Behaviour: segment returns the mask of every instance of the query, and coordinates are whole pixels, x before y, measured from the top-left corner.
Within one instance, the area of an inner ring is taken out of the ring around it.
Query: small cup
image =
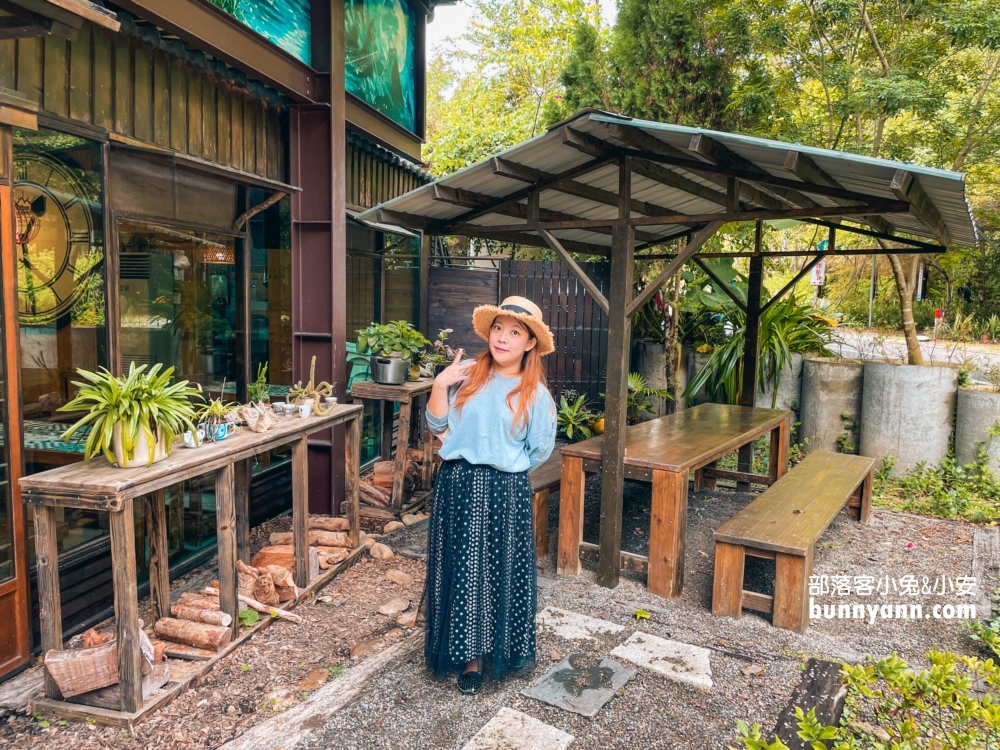
[[[291,416],[298,412],[298,408],[295,404],[287,403],[284,406],[284,412],[286,416]]]
[[[337,397],[325,397],[324,400],[326,407],[337,406]]]
[[[300,417],[305,418],[309,417],[312,412],[312,404],[302,404],[298,407],[299,415]]]
[[[205,432],[203,429],[199,428],[196,433],[192,433],[190,430],[185,432],[183,436],[183,440],[186,447],[191,448],[196,448],[203,443],[205,436]]]
[[[285,413],[285,406],[286,406],[285,402],[275,402],[271,404],[273,410],[277,415],[281,415]]]

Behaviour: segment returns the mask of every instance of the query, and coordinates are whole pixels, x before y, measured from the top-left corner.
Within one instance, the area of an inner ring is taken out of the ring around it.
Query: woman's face
[[[494,321],[491,329],[489,341],[489,349],[496,365],[502,367],[514,365],[520,366],[523,355],[537,344],[537,340],[533,337],[528,328],[517,319],[510,316],[498,316]]]

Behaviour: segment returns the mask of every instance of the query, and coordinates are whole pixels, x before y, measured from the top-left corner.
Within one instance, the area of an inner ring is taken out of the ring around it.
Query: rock
[[[266,694],[265,702],[265,706],[273,711],[280,711],[292,705],[296,702],[296,692],[288,688],[278,688]]]
[[[408,609],[410,604],[409,600],[405,598],[395,598],[379,607],[379,613],[390,616],[394,616]]]
[[[427,520],[430,516],[429,513],[425,512],[421,512],[415,515],[419,521]]]
[[[375,539],[371,536],[367,536],[359,543],[367,549],[371,549],[372,546],[377,543]]]
[[[563,656],[557,649],[553,649],[550,655],[551,661],[556,662],[562,660]]]
[[[352,645],[350,651],[350,657],[352,661],[356,661],[366,656],[379,652],[385,645],[385,641],[379,637],[358,642]]]
[[[377,560],[387,560],[393,557],[393,551],[387,546],[380,543],[374,543],[369,549],[369,553],[371,557]]]
[[[402,516],[402,523],[406,526],[410,526],[414,524],[420,522],[416,515],[412,514],[406,514]]]
[[[412,585],[414,581],[414,577],[398,569],[394,569],[387,572],[384,578],[401,586],[407,587]]]
[[[324,668],[314,668],[307,673],[298,686],[299,692],[309,692],[318,688],[326,682],[329,677],[329,670]]]
[[[742,674],[746,676],[755,676],[763,674],[765,670],[761,665],[751,664],[741,669]]]
[[[386,640],[396,640],[404,635],[404,631],[400,628],[394,628],[386,633],[383,637]]]
[[[387,534],[405,528],[406,524],[398,521],[389,521],[383,529],[383,533]]]
[[[359,543],[363,543],[366,538],[368,538],[368,534],[364,531],[363,530],[359,531]]]
[[[238,710],[235,705],[230,705],[227,709],[226,713],[230,715],[235,715],[238,711]]]
[[[418,614],[416,610],[404,612],[398,615],[395,622],[398,626],[409,628],[415,625]]]
[[[322,603],[326,604],[332,602],[333,598],[327,595],[316,596],[316,601]]]

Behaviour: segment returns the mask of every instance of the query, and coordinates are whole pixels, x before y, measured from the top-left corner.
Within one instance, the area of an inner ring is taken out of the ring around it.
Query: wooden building
[[[73,396],[76,368],[126,370],[131,363],[175,366],[178,376],[198,383],[213,396],[241,399],[265,362],[273,399],[279,399],[295,381],[307,379],[311,358],[317,357],[317,377],[332,382],[343,397],[347,378],[346,345],[358,327],[383,318],[420,320],[421,241],[415,234],[355,220],[357,213],[430,180],[419,161],[423,130],[423,33],[431,7],[418,0],[0,0],[0,380],[0,490],[0,679],[27,663],[38,628],[32,581],[34,557],[30,518],[17,491],[18,477],[82,459],[82,446],[60,439],[73,416],[57,410]],[[59,543],[64,629],[67,635],[109,615],[112,601],[108,530],[99,515],[59,508]],[[167,502],[172,575],[205,562],[214,547],[214,497],[211,476],[174,486]],[[288,457],[277,453],[243,467],[241,485],[253,524],[288,508],[291,478]],[[334,432],[310,443],[309,482],[313,512],[332,512],[340,501],[342,437]],[[137,509],[135,520],[140,579],[147,565],[146,520]],[[373,414],[367,429],[369,455],[377,454],[380,431]]]

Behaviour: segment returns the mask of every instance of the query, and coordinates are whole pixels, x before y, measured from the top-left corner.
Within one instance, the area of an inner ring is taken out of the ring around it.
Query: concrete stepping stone
[[[583,716],[593,718],[635,674],[636,670],[624,667],[616,661],[606,658],[600,659],[580,653],[573,653],[564,658],[543,675],[536,683],[521,691],[523,695]]]
[[[536,615],[536,621],[539,626],[545,627],[566,640],[583,640],[598,641],[595,636],[621,633],[626,629],[623,625],[604,620],[549,606],[543,609]]]
[[[712,689],[711,669],[708,649],[658,637],[647,633],[635,632],[624,642],[611,651],[611,655],[662,675],[672,680],[705,690]]]
[[[461,750],[566,750],[574,740],[574,736],[523,713],[504,706]]]

